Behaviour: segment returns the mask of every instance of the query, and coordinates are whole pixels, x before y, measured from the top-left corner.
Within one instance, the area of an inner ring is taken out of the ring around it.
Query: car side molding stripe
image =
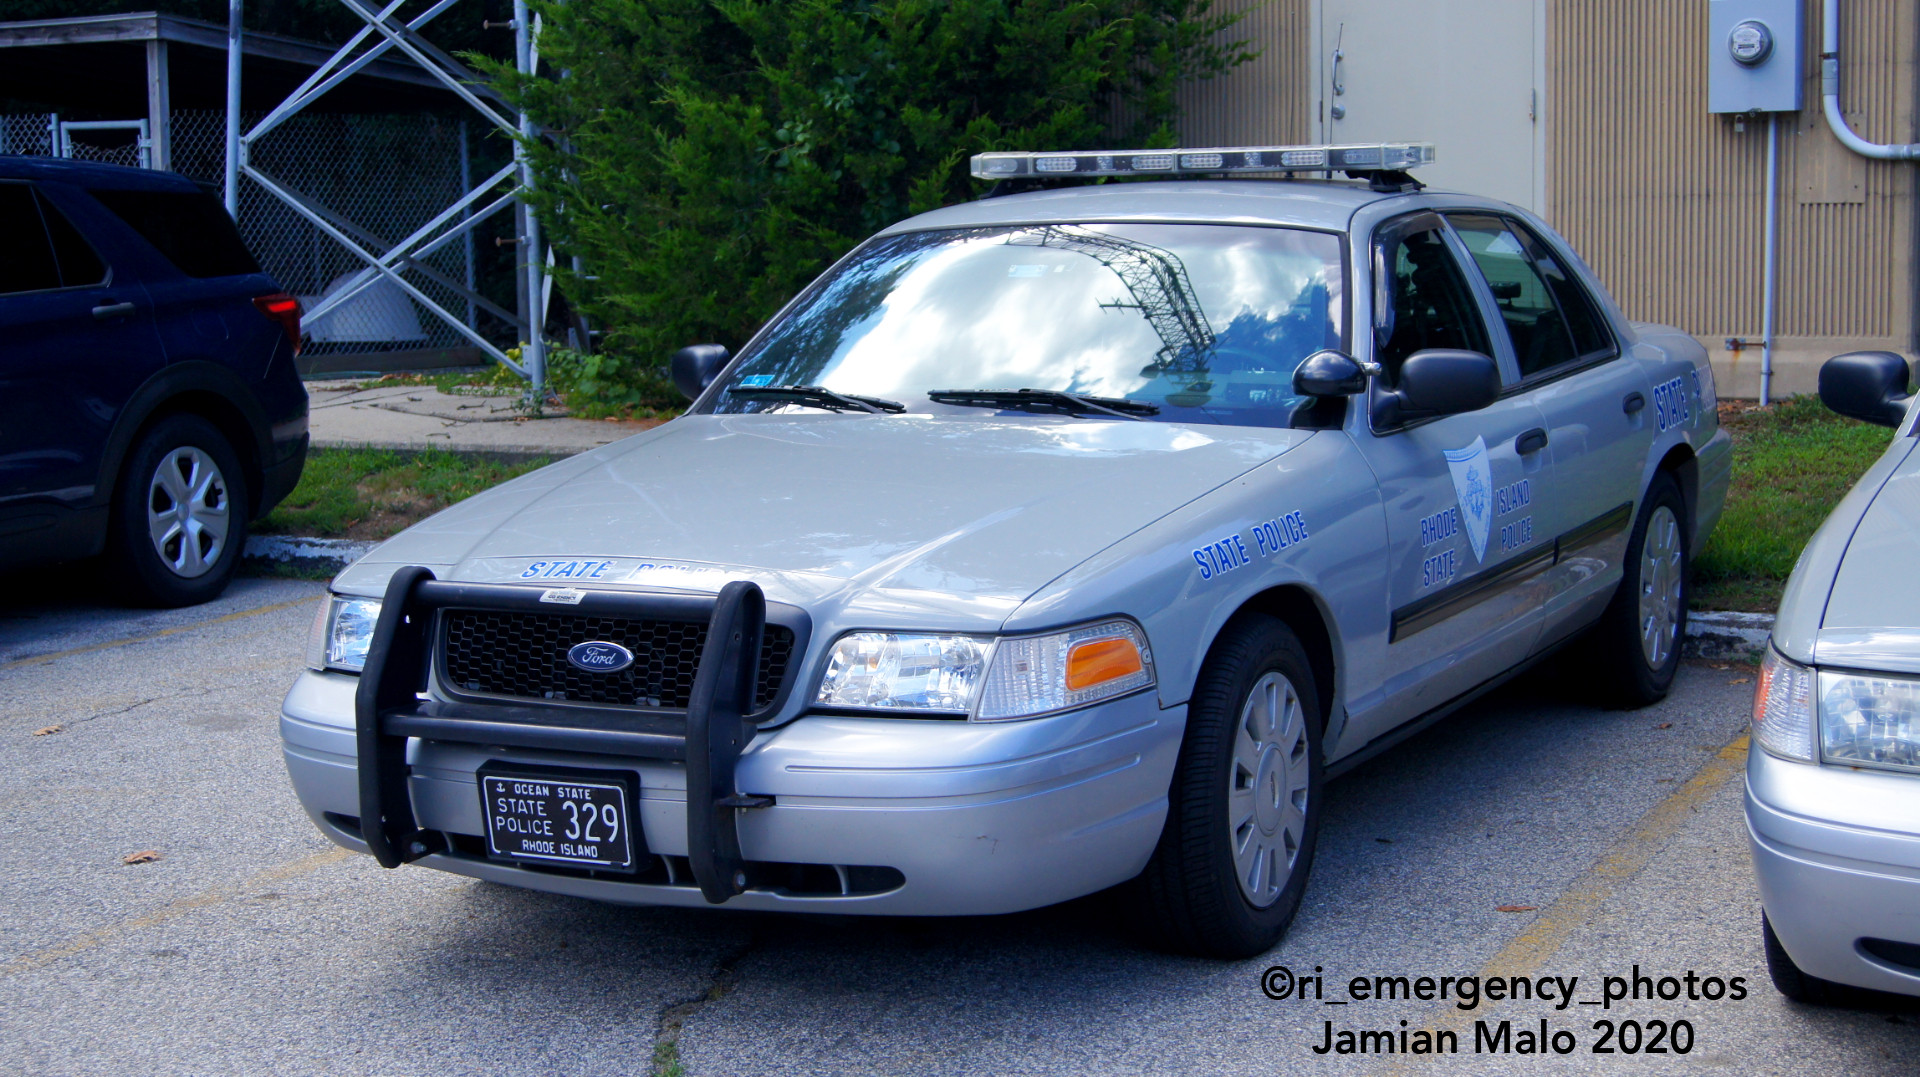
[[[1529,580],[1578,551],[1609,540],[1625,529],[1631,521],[1633,504],[1625,503],[1563,534],[1550,546],[1483,571],[1405,606],[1392,614],[1389,642],[1396,642],[1431,627]]]

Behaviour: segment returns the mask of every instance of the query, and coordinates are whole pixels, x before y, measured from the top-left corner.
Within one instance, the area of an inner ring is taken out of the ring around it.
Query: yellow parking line
[[[0,663],[0,670],[4,670],[46,663],[66,657],[136,644],[190,631],[209,626],[312,604],[315,599],[308,597],[237,612],[156,631],[145,635],[120,639],[54,652],[22,658]]]
[[[264,885],[285,881],[348,858],[353,852],[344,848],[337,848],[267,869],[253,876],[240,886],[215,889],[172,903],[153,912],[87,933],[65,943],[23,956],[0,968],[0,977],[41,968],[61,959],[89,950],[124,934],[158,925],[195,910],[219,904]]]
[[[1677,833],[1684,822],[1727,782],[1743,772],[1749,749],[1749,736],[1744,733],[1727,744],[1701,766],[1683,786],[1644,813],[1607,852],[1576,879],[1525,930],[1508,943],[1477,972],[1482,983],[1496,977],[1535,977],[1573,934],[1599,914],[1621,885],[1639,874]],[[1446,1029],[1461,1035],[1479,1014],[1448,1005],[1426,1027],[1430,1033]],[[1398,1056],[1379,1073],[1392,1075],[1406,1071]]]

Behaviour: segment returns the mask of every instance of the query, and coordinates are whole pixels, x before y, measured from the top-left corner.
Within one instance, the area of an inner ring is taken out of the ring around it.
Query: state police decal
[[[1472,445],[1459,450],[1443,450],[1453,481],[1463,522],[1477,561],[1484,561],[1493,517],[1493,496],[1490,464],[1484,438],[1477,435]]]

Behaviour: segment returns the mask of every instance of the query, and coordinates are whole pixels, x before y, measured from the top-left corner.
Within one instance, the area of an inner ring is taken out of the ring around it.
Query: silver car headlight
[[[1865,675],[1821,670],[1818,674],[1820,732],[1822,760],[1827,763],[1915,771],[1920,771],[1920,680],[1884,675]]]
[[[834,644],[815,703],[822,706],[929,714],[964,715],[969,711],[982,678],[993,642],[990,637],[862,631],[841,636]]]
[[[977,721],[1000,721],[1034,717],[1073,709],[1149,687],[1155,683],[1151,654],[1142,631],[1132,622],[1115,620],[1037,636],[1007,638],[865,631],[849,633],[835,641],[815,702],[817,706],[882,711],[898,715],[969,717]]]
[[[1760,667],[1753,704],[1752,719],[1753,738],[1765,750],[1783,758],[1810,763],[1815,761],[1813,670],[1784,658],[1770,646]]]
[[[323,603],[312,629],[308,649],[308,665],[317,670],[329,669],[357,673],[363,670],[372,636],[380,615],[382,604],[380,600],[329,595]]]

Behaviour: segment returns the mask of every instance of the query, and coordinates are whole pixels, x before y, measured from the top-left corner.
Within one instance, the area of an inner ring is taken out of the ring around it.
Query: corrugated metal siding
[[[1177,99],[1182,112],[1179,128],[1182,146],[1220,146],[1301,143],[1307,141],[1310,104],[1310,8],[1308,0],[1216,0],[1219,11],[1245,11],[1244,17],[1224,35],[1228,40],[1249,40],[1260,53],[1255,59],[1213,79],[1189,83],[1180,90]]]
[[[1547,217],[1586,256],[1629,315],[1710,336],[1758,334],[1761,317],[1766,120],[1748,120],[1740,133],[1732,119],[1706,112],[1707,4],[1669,0],[1549,0]],[[1808,0],[1807,112],[1781,118],[1779,335],[1907,338],[1911,332],[1914,164],[1850,160],[1819,118],[1819,1]],[[1842,16],[1842,99],[1857,132],[1874,141],[1914,141],[1915,15],[1908,0],[1846,0]]]

